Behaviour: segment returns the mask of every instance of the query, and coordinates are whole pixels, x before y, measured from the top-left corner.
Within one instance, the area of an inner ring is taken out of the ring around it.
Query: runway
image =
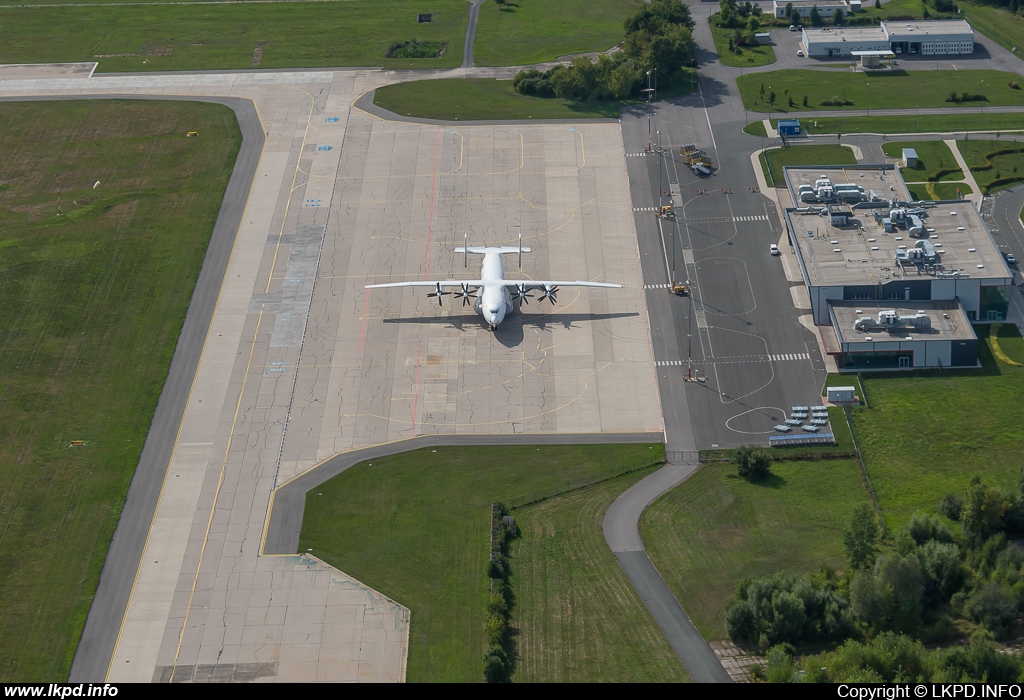
[[[229,680],[403,680],[410,617],[407,609],[309,555],[262,556],[272,490],[335,454],[423,435],[535,435],[629,433],[661,438],[662,421],[619,129],[617,123],[444,126],[388,122],[351,108],[356,97],[390,78],[375,70],[90,77],[83,70],[55,76],[52,70],[41,78],[0,79],[0,97],[143,95],[238,98],[251,101],[265,137],[249,192],[225,203],[242,211],[231,249],[222,250],[223,282],[211,278],[196,299],[213,305],[207,332],[184,338],[177,351],[198,358],[191,378],[165,390],[150,440],[170,454],[165,476],[141,475],[140,490],[158,493],[153,519],[138,517],[146,499],[131,497],[116,538],[144,542],[143,557],[112,549],[101,586],[112,602],[93,610],[71,680],[148,681]],[[522,278],[560,278],[620,282],[623,290],[563,290],[557,307],[531,305],[492,334],[470,310],[437,304],[412,290],[363,290],[367,282],[463,276],[462,257],[451,252],[467,231],[473,244],[514,244],[519,231],[536,252],[524,257]],[[117,619],[117,591],[129,593],[123,621]],[[202,314],[194,303],[189,322],[201,326]]]

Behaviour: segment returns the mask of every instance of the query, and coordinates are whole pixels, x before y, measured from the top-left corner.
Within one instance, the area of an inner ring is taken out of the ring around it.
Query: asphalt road
[[[463,68],[469,68],[474,65],[473,54],[473,50],[475,39],[475,35],[480,5],[481,6],[485,0],[472,0],[465,41],[464,50],[464,59],[462,65]]]
[[[105,679],[119,631],[131,594],[138,565],[141,558],[182,417],[199,361],[224,274],[265,139],[263,129],[252,102],[243,99],[196,96],[170,96],[106,95],[101,99],[136,99],[204,101],[226,105],[235,112],[242,136],[242,142],[211,237],[210,242],[145,444],[102,570],[100,580],[69,675],[69,682],[101,682]],[[72,99],[100,99],[95,96],[37,98],[41,100]],[[30,101],[25,99],[1,98],[5,101]]]

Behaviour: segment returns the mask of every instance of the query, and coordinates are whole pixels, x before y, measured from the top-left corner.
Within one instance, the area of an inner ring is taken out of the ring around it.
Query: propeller
[[[461,284],[461,291],[455,293],[454,298],[463,300],[463,306],[469,305],[471,299],[475,299],[477,296],[476,291],[470,291],[468,284]]]
[[[442,299],[443,296],[452,294],[452,292],[443,291],[441,283],[437,283],[436,287],[436,291],[432,293],[428,293],[427,297],[437,297],[439,306],[443,306]]]
[[[525,285],[516,285],[513,295],[513,300],[519,301],[523,304],[528,304],[530,299],[529,292],[532,290],[527,290]]]
[[[550,300],[553,305],[557,302],[556,295],[558,291],[558,287],[551,285],[544,285],[540,301],[546,299]]]

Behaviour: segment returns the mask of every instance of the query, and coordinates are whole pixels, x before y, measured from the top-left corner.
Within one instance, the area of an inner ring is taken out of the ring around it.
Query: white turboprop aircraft
[[[522,247],[520,238],[520,247],[456,247],[455,252],[464,252],[467,267],[469,253],[483,255],[480,279],[464,280],[414,281],[367,285],[366,289],[397,287],[433,287],[434,291],[426,296],[436,297],[440,306],[444,295],[452,295],[457,299],[462,299],[464,306],[469,304],[471,299],[476,299],[474,306],[476,312],[484,318],[491,330],[495,330],[508,314],[514,310],[514,300],[524,304],[530,299],[529,292],[536,290],[541,291],[540,301],[547,299],[554,305],[559,287],[577,287],[621,288],[620,284],[581,281],[517,280],[505,280],[502,255],[518,253],[521,268],[521,254],[532,250],[528,247]],[[444,291],[445,288],[459,288],[456,292]]]

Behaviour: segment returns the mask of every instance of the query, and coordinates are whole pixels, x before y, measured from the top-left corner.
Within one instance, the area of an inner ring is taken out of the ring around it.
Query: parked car
[[[796,25],[790,25],[789,27],[789,31],[793,32],[797,31]]]
[[[797,51],[797,56],[800,57],[804,57],[804,53],[802,49]]]
[[[772,243],[774,244],[770,244],[770,248],[769,248],[771,256],[779,256],[780,254],[779,248],[778,248],[777,244]]]

